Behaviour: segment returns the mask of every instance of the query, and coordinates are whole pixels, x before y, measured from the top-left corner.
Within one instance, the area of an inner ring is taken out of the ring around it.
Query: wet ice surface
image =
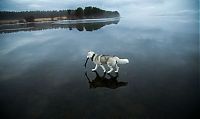
[[[71,118],[102,119],[122,119],[138,118],[141,119],[146,118],[151,119],[170,118],[188,118],[194,115],[197,107],[198,83],[198,26],[193,22],[184,22],[169,20],[154,20],[148,23],[140,20],[133,21],[122,18],[118,25],[112,24],[91,32],[65,29],[51,29],[39,31],[4,33],[0,34],[0,96],[1,108],[6,118],[33,119],[44,119],[48,118],[57,119]],[[96,73],[90,70],[95,67],[91,61],[88,61],[87,69],[83,68],[88,50],[93,50],[100,54],[115,55],[124,58],[128,58],[131,63],[124,65],[120,65],[119,75],[112,73],[110,77],[108,74],[104,75],[100,66],[97,71],[99,78]]]

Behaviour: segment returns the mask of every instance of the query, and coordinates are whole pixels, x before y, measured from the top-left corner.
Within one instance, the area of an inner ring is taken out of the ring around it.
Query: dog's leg
[[[104,73],[105,71],[106,73],[106,70],[104,66],[103,65],[99,65],[102,67]]]
[[[109,65],[107,66],[111,69],[106,73],[111,73],[113,71],[113,67]]]
[[[119,67],[116,63],[115,68],[116,66],[116,71],[114,72],[118,72],[119,71]]]
[[[91,70],[94,71],[95,71],[98,67],[97,63],[94,69]]]

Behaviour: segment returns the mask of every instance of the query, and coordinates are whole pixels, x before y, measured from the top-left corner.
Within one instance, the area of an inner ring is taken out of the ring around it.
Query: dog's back
[[[108,60],[112,57],[107,55],[102,55],[100,58],[100,62],[103,64],[107,64]]]

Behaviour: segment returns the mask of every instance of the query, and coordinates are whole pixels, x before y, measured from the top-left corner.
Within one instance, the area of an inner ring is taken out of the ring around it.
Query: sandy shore
[[[55,17],[53,18],[38,18],[34,19],[34,22],[45,22],[54,21],[63,20],[67,20],[67,17]],[[23,19],[19,19],[21,20],[0,20],[0,25],[7,24],[14,24],[25,23],[29,23],[25,21],[27,20]]]

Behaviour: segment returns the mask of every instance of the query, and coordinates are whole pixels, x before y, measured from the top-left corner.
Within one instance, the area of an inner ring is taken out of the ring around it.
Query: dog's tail
[[[119,59],[118,57],[116,58],[117,64],[125,64],[129,63],[129,60],[127,59]]]

